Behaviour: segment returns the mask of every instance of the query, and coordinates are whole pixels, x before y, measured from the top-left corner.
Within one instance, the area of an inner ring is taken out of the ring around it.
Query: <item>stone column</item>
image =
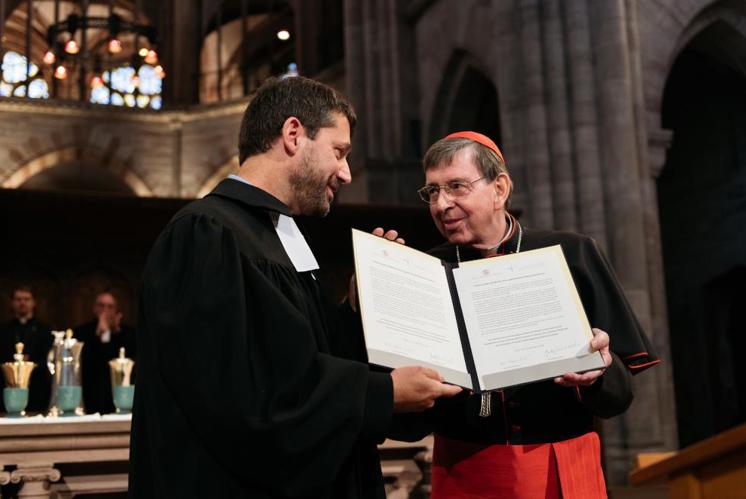
[[[645,444],[648,450],[673,450],[678,448],[678,438],[675,395],[672,368],[672,362],[665,283],[665,277],[660,230],[660,218],[658,206],[656,181],[665,163],[665,152],[671,144],[672,133],[667,130],[648,131],[647,151],[648,173],[642,180],[642,192],[645,214],[645,236],[647,259],[647,271],[649,278],[650,316],[650,336],[657,353],[664,361],[661,365],[657,366],[654,371],[645,377],[655,374],[655,391],[652,395],[659,400],[658,412],[659,432]]]
[[[183,124],[181,119],[177,115],[170,121],[169,128],[173,136],[172,155],[172,181],[171,194],[175,197],[181,197],[182,193],[182,163],[183,141]]]
[[[320,71],[318,56],[319,50],[318,45],[320,21],[318,16],[323,16],[322,6],[320,0],[294,0],[292,3],[294,14],[294,27],[296,43],[296,60],[299,72],[303,75],[311,77]]]
[[[530,184],[524,187],[530,189],[531,220],[536,228],[550,229],[554,227],[552,181],[549,164],[549,153],[547,139],[547,121],[544,94],[541,39],[538,10],[538,0],[522,0],[519,4],[520,9],[521,27],[522,56],[524,64],[524,90],[526,121],[525,133],[529,138],[525,152],[527,176]]]
[[[4,470],[4,466],[0,466],[0,485],[6,485],[10,483],[11,477],[11,472],[7,471]]]
[[[201,11],[198,0],[172,0],[166,2],[162,2],[158,12],[147,12],[156,24],[160,44],[159,58],[167,74],[163,86],[163,94],[164,103],[170,106],[175,106],[193,104],[199,101],[200,52],[202,41]]]
[[[19,498],[45,499],[50,497],[50,483],[58,481],[61,477],[61,473],[50,464],[36,464],[27,466],[21,465],[15,470],[10,473],[10,482],[15,484],[22,483],[21,487],[17,494]]]
[[[657,332],[653,326],[651,307],[651,293],[645,211],[651,202],[649,189],[647,199],[644,193],[647,180],[644,176],[646,155],[640,151],[641,145],[637,130],[645,126],[643,117],[639,113],[642,103],[642,91],[635,87],[639,84],[639,70],[634,39],[630,39],[630,32],[636,37],[636,26],[624,0],[606,0],[602,2],[590,2],[596,52],[597,71],[595,80],[598,92],[599,135],[604,169],[603,184],[607,209],[606,214],[609,253],[627,296],[641,323],[654,342]],[[674,420],[672,414],[669,368],[665,367],[636,376],[634,383],[636,397],[635,404],[621,417],[605,422],[607,469],[610,483],[624,483],[634,455],[638,452],[660,448],[670,441],[670,422]]]
[[[603,185],[606,201],[609,244],[608,251],[618,270],[623,272],[621,278],[627,290],[644,290],[647,284],[641,251],[643,220],[642,216],[638,150],[635,131],[634,106],[625,10],[623,0],[605,0],[601,2],[591,1],[597,69],[595,80],[598,92],[599,140],[603,165]]]
[[[573,170],[573,155],[568,113],[567,82],[565,53],[566,49],[563,36],[560,6],[561,0],[546,0],[543,4],[542,19],[544,28],[543,45],[545,56],[545,65],[549,146],[551,159],[550,164],[554,189],[554,212],[555,228],[573,231],[577,230],[577,223],[575,181]]]
[[[344,0],[346,95],[354,106],[359,117],[356,127],[350,164],[352,176],[352,184],[340,190],[340,201],[351,200],[363,203],[368,200],[368,196],[365,161],[368,155],[368,120],[364,117],[368,116],[368,110],[365,92],[365,82],[366,76],[364,56],[364,46],[363,2],[351,0]]]
[[[642,64],[639,36],[638,0],[625,0],[627,24],[630,50],[630,64],[634,102],[634,112],[636,124],[643,216],[649,302],[649,335],[658,355],[668,361],[661,364],[653,371],[654,379],[648,381],[652,394],[658,401],[658,431],[650,441],[641,443],[656,450],[671,450],[678,447],[678,438],[669,333],[662,246],[661,240],[656,181],[665,162],[665,152],[671,144],[672,134],[669,130],[649,130],[643,85]]]
[[[588,8],[585,0],[561,2],[560,6],[565,22],[567,42],[571,108],[569,116],[572,135],[579,214],[578,229],[583,233],[595,238],[602,246],[606,248],[605,212],[599,151],[598,147],[599,141],[596,111],[596,94],[594,83]]]
[[[408,120],[419,111],[416,105],[416,75],[408,68],[402,68],[403,63],[414,61],[414,38],[412,28],[399,12],[397,2],[393,0],[364,0],[359,2],[348,0],[345,4],[346,45],[345,55],[348,95],[357,110],[359,119],[353,150],[353,189],[345,189],[342,199],[348,199],[356,192],[355,202],[365,201],[359,196],[364,194],[368,201],[383,202],[416,202],[414,190],[418,184],[408,185],[416,177],[420,181],[418,168],[411,169],[411,148],[406,140],[410,134]],[[366,188],[362,190],[359,173],[364,173]]]

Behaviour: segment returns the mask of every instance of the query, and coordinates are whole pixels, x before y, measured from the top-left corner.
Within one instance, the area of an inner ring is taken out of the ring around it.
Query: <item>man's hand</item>
[[[111,326],[110,319],[106,313],[101,313],[98,317],[98,321],[96,329],[96,333],[99,337],[104,333],[111,330]]]
[[[596,370],[586,372],[581,374],[577,373],[565,373],[563,376],[555,378],[555,383],[565,387],[588,386],[592,385],[604,372],[604,370]],[[612,358],[609,349],[609,337],[607,333],[594,327],[592,330],[594,336],[589,344],[592,351],[600,351],[607,369],[612,364]]]
[[[372,232],[373,235],[397,242],[401,244],[405,244],[405,239],[398,237],[398,232],[394,229],[386,231],[380,227],[376,227]]]
[[[394,412],[416,412],[431,408],[438,397],[451,397],[461,392],[461,387],[445,384],[442,377],[434,370],[417,366],[408,366],[395,369],[391,373],[394,390]]]
[[[121,312],[116,312],[113,318],[112,324],[111,324],[113,332],[120,332],[121,330],[121,326],[123,315]]]
[[[397,230],[391,230],[385,231],[382,227],[377,227],[372,232],[373,235],[387,239],[401,244],[405,244],[405,240],[399,237]],[[358,306],[358,302],[356,288],[356,281],[355,274],[353,274],[350,280],[348,291],[348,302],[353,310],[357,313]]]

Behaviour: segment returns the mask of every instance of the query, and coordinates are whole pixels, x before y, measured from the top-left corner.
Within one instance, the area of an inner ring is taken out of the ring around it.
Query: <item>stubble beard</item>
[[[331,184],[333,185],[333,180],[325,176],[318,166],[318,163],[308,151],[303,157],[298,168],[293,171],[289,177],[289,182],[293,190],[295,200],[302,215],[324,217],[330,212],[330,203],[327,197],[326,191],[326,187]]]

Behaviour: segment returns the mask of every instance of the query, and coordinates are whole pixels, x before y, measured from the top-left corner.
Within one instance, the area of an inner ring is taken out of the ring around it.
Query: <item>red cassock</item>
[[[602,499],[607,497],[601,462],[599,437],[594,431],[578,437],[551,443],[520,445],[488,445],[461,441],[435,435],[432,475],[432,499],[472,499],[476,498],[545,499]]]

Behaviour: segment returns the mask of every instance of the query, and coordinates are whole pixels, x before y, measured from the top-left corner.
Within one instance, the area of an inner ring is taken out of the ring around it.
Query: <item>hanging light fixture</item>
[[[79,47],[77,43],[74,39],[71,38],[71,39],[66,42],[64,46],[64,51],[69,54],[74,55],[79,53]]]
[[[125,45],[122,35],[134,35],[137,53],[149,64],[156,64],[158,60],[156,31],[153,27],[124,19],[113,12],[113,4],[110,2],[110,15],[106,17],[71,14],[65,19],[50,25],[47,32],[48,49],[43,59],[47,65],[57,64],[53,75],[58,79],[65,79],[74,66],[76,72],[80,71],[80,82],[96,82],[89,76],[121,65],[127,61],[115,58],[124,51]],[[90,28],[104,33],[105,44],[84,43],[91,40],[86,33]],[[139,49],[137,39],[143,39],[146,45]],[[85,92],[81,90],[81,99],[85,99]]]
[[[54,73],[54,77],[57,79],[62,80],[66,79],[67,75],[67,71],[65,67],[65,66],[60,65],[58,66],[57,66]]]
[[[156,51],[151,49],[144,58],[144,62],[152,65],[157,63],[158,61],[158,55]]]
[[[43,62],[48,65],[53,65],[56,61],[56,57],[53,51],[49,50],[48,50],[43,57]]]
[[[113,37],[109,40],[108,45],[108,50],[110,54],[117,54],[121,52],[123,48],[122,43],[118,38],[114,37]]]

